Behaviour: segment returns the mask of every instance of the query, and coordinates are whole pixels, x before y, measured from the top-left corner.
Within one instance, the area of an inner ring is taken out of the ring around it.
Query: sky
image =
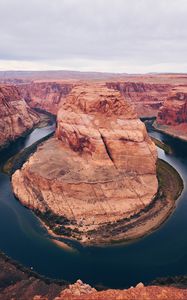
[[[0,0],[0,70],[69,70],[135,73],[160,72],[187,72],[187,0],[30,0]]]

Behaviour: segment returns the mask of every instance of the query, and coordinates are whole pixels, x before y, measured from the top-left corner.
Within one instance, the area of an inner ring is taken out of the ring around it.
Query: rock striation
[[[107,242],[114,240],[124,239],[126,235],[124,228],[124,222],[128,219],[139,215],[141,211],[151,204],[157,194],[158,184],[156,174],[156,166],[157,154],[155,145],[148,136],[145,126],[137,117],[132,105],[127,102],[118,92],[107,88],[104,84],[93,85],[83,84],[76,86],[68,96],[58,112],[56,136],[39,146],[37,152],[23,165],[22,169],[15,172],[12,178],[13,189],[15,194],[23,204],[51,220],[56,220],[53,225],[53,231],[59,234],[76,238],[84,242],[94,243]]]
[[[20,94],[15,86],[5,85],[0,84],[0,147],[6,146],[10,142],[23,135],[24,133],[33,128],[34,125],[39,122],[39,118],[37,114],[31,109],[20,95]]]
[[[158,116],[156,120],[155,125],[156,128],[176,137],[178,137],[182,139],[187,140],[187,88],[180,91],[178,87],[175,91],[173,91],[166,101],[165,101],[163,106],[159,111]]]
[[[68,95],[71,90],[73,86],[73,84],[72,83],[60,82],[52,82],[48,81],[44,82],[37,81],[35,82],[30,82],[32,83],[18,85],[18,88],[22,96],[27,102],[31,107],[36,108],[47,111],[51,113],[56,115],[59,107],[59,104],[63,101],[65,96]]]
[[[120,91],[122,95],[124,95],[127,100],[131,101],[135,104],[135,108],[140,118],[141,117],[152,117],[157,116],[158,111],[159,109],[162,105],[172,87],[170,84],[159,84],[140,82],[127,82],[121,81],[123,82],[108,82],[107,85],[110,88],[116,89],[116,90]]]

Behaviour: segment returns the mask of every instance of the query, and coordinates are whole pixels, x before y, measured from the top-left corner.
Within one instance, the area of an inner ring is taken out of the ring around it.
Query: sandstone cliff
[[[109,88],[113,88],[121,92],[121,94],[125,96],[126,99],[132,101],[134,104],[139,117],[152,117],[157,116],[158,111],[159,109],[162,105],[172,87],[171,85],[167,84],[155,84],[140,82],[108,82],[107,85]]]
[[[27,102],[30,106],[34,108],[38,108],[49,112],[56,115],[59,107],[59,105],[63,100],[66,95],[70,92],[73,86],[74,85],[70,83],[56,82],[52,82],[48,81],[44,82],[39,82],[35,81],[37,82],[30,82],[32,83],[18,85],[18,88],[22,96]]]
[[[107,89],[105,85],[85,85],[76,86],[69,95],[58,112],[56,137],[49,140],[40,146],[37,151],[21,169],[16,171],[12,178],[13,189],[15,194],[23,204],[42,214],[51,220],[57,220],[53,225],[53,230],[59,234],[67,235],[79,239],[83,242],[90,242],[94,243],[104,241],[117,240],[125,238],[125,230],[122,229],[126,220],[136,215],[152,202],[157,192],[156,163],[157,155],[155,146],[147,134],[145,126],[137,117],[132,106],[116,91]]]
[[[4,146],[10,142],[23,135],[26,131],[30,129],[38,122],[39,122],[39,118],[37,114],[31,109],[21,97],[16,87],[7,85],[0,85],[0,147]]]
[[[167,133],[185,140],[187,140],[187,88],[183,88],[183,90],[181,87],[175,89],[164,103],[163,107],[159,111],[157,119],[155,123],[155,127]]]

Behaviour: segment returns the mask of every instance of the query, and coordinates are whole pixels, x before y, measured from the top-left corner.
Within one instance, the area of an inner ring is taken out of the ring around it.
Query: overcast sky
[[[187,72],[187,0],[29,0],[0,0],[0,70],[23,69],[37,70],[54,69],[62,69],[88,71],[131,72]]]

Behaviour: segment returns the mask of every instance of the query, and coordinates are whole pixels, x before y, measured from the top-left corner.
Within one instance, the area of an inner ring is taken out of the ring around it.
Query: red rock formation
[[[69,288],[62,291],[60,295],[53,300],[187,300],[187,289],[180,289],[172,287],[147,286],[147,287],[140,283],[135,287],[130,288],[125,290],[120,290],[110,289],[103,291],[99,292],[92,288],[88,285],[83,283],[79,280],[74,284],[69,286]],[[48,300],[48,298],[46,297],[35,296],[32,300]]]
[[[120,230],[124,220],[138,213],[150,204],[157,192],[156,163],[157,155],[155,146],[147,134],[145,126],[137,117],[131,104],[125,101],[119,92],[107,89],[105,85],[85,85],[75,86],[58,112],[58,125],[56,136],[39,147],[37,151],[21,169],[16,171],[12,178],[14,192],[24,205],[44,213],[49,211],[54,215],[62,217],[61,223],[55,225],[55,231],[62,234],[70,235],[83,241],[92,243],[123,239],[126,235],[125,230]],[[153,221],[151,227],[155,226]],[[116,231],[112,231],[114,226]],[[145,229],[149,231],[150,227]]]
[[[23,97],[31,107],[38,108],[49,112],[55,114],[57,114],[58,109],[59,105],[63,100],[66,95],[70,92],[73,86],[74,85],[70,83],[56,82],[50,82],[45,81],[47,82],[33,82],[28,84],[24,84],[18,85],[18,89],[19,89],[21,94]]]
[[[164,105],[160,110],[158,114],[157,123],[163,125],[163,124],[168,125],[178,125],[182,123],[187,123],[187,93],[179,92],[175,93],[173,93],[164,103]]]
[[[183,91],[182,88],[177,88],[168,98],[164,103],[163,107],[160,109],[155,125],[156,128],[173,136],[178,137],[182,139],[187,140],[187,92],[184,87]]]
[[[121,92],[121,94],[125,96],[126,99],[131,101],[135,104],[135,108],[137,112],[140,117],[149,117],[156,116],[160,107],[161,107],[168,94],[168,93],[171,89],[172,86],[168,84],[153,84],[141,82],[108,82],[107,85],[109,88],[113,88]]]
[[[6,145],[11,141],[21,136],[28,130],[32,128],[39,120],[38,116],[26,103],[21,97],[16,87],[7,85],[0,85],[0,147]]]

